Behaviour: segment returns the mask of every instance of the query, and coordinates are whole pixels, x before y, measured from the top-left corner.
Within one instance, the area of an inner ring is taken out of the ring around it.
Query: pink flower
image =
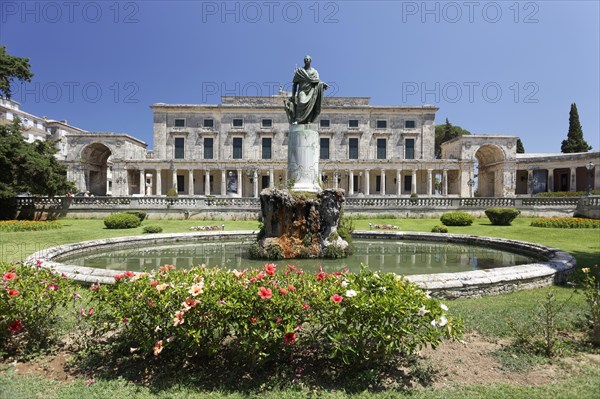
[[[201,281],[197,283],[193,285],[192,285],[188,291],[192,296],[196,296],[202,293],[203,293],[204,282],[202,281]]]
[[[100,287],[99,284],[93,284],[90,286],[90,290],[93,291],[98,291]]]
[[[20,294],[20,291],[14,289],[10,289],[9,288],[8,293],[10,297],[17,296]]]
[[[156,280],[152,280],[150,283],[150,284],[152,287],[156,287],[158,283]]]
[[[59,289],[58,285],[56,284],[49,284],[48,287],[51,291],[58,291]]]
[[[317,280],[324,281],[327,274],[323,272],[322,268],[323,267],[319,266],[319,271],[316,275]]]
[[[8,272],[3,274],[3,280],[8,281],[12,280],[17,277],[16,273]]]
[[[184,317],[184,311],[180,311],[182,310],[175,312],[175,316],[173,319],[173,324],[175,327],[180,325],[184,323],[185,322]]]
[[[335,303],[341,303],[343,299],[343,297],[342,296],[338,294],[335,294],[330,297],[331,301]]]
[[[297,338],[297,334],[294,332],[289,332],[285,334],[284,339],[284,343],[290,345],[295,344]]]
[[[264,299],[268,299],[272,298],[272,290],[269,288],[261,287],[258,293],[259,296]]]
[[[280,291],[281,295],[286,295],[288,292],[288,290],[284,288],[281,288]]]
[[[153,348],[153,352],[154,356],[157,356],[162,352],[163,348],[163,342],[164,341],[160,340],[156,342]]]
[[[95,311],[94,312],[94,308],[90,308],[88,311],[88,315],[93,315]]]
[[[276,265],[274,264],[266,264],[265,267],[266,274],[270,276],[274,276],[276,268]]]
[[[81,299],[81,295],[77,293],[73,294],[73,300]]]
[[[253,317],[249,320],[253,323],[256,323],[257,322],[257,318],[255,317]]]
[[[306,310],[310,309],[310,305],[309,305],[305,303],[301,305],[303,306],[301,307],[305,310]]]
[[[282,318],[280,317],[276,317],[276,321],[275,319],[276,324],[280,324],[282,322]]]
[[[43,263],[43,261],[38,259],[37,261],[36,259],[36,263],[37,267],[41,267]]]
[[[129,322],[129,319],[127,317],[123,317],[122,320],[122,322],[127,323]]]
[[[288,285],[288,290],[291,291],[296,291],[296,287],[292,285]]]
[[[17,333],[24,327],[23,323],[19,320],[14,320],[14,321],[9,324],[8,323],[8,328],[11,333]]]

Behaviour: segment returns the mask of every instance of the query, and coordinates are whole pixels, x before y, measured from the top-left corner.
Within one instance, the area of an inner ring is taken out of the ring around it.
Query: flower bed
[[[600,228],[600,220],[583,218],[566,218],[554,217],[552,218],[539,218],[535,219],[531,222],[531,226],[535,227],[558,228]]]
[[[345,363],[370,363],[387,360],[399,354],[408,355],[428,344],[435,346],[445,338],[456,338],[460,332],[461,324],[446,314],[447,307],[402,277],[391,274],[377,274],[365,268],[359,273],[309,273],[290,265],[282,266],[268,264],[260,270],[228,271],[198,267],[187,270],[177,270],[169,265],[161,267],[157,272],[136,274],[128,272],[115,276],[115,285],[91,286],[96,302],[94,314],[89,316],[97,328],[105,333],[114,332],[118,341],[131,348],[132,353],[146,353],[160,356],[166,354],[180,359],[196,355],[213,357],[226,351],[254,363],[295,351],[311,351],[325,358],[336,358]]]
[[[8,221],[0,221],[0,231],[9,232],[34,231],[41,231],[46,230],[59,229],[63,226],[57,221],[39,221],[17,220],[10,220]]]
[[[387,230],[395,230],[399,229],[399,227],[394,225],[386,224],[382,224],[384,225],[376,225],[372,226],[376,229]]]
[[[222,226],[215,225],[209,226],[211,225],[207,226],[193,226],[188,230],[195,231],[211,231],[222,230]]]

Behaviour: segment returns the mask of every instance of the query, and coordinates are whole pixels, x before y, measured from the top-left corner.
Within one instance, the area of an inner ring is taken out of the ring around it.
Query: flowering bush
[[[0,221],[0,231],[9,232],[34,231],[40,231],[44,230],[59,229],[63,227],[58,221],[39,221],[17,220],[10,220],[8,221]]]
[[[0,263],[0,354],[28,353],[46,347],[55,337],[59,308],[68,304],[74,297],[74,291],[72,282],[66,278],[38,265],[31,267],[20,264]]]
[[[166,355],[182,358],[195,355],[214,356],[226,350],[252,363],[297,351],[312,351],[321,356],[341,359],[345,362],[366,363],[389,359],[398,354],[408,355],[426,344],[436,345],[444,338],[456,338],[462,326],[446,314],[447,307],[403,278],[392,274],[376,274],[365,268],[359,273],[309,273],[292,265],[282,266],[268,264],[260,269],[227,271],[215,268],[195,267],[189,270],[177,270],[171,265],[164,266],[155,272],[136,274],[129,272],[115,276],[115,285],[92,286],[97,301],[92,319],[107,332],[115,331],[119,342],[129,345],[132,353],[151,353],[156,356]]]
[[[600,220],[582,218],[558,217],[552,217],[550,218],[539,218],[535,219],[531,222],[531,226],[535,227],[558,228],[600,228]]]
[[[589,308],[589,312],[586,316],[588,324],[590,328],[589,337],[591,343],[595,346],[600,346],[600,268],[597,264],[590,268],[582,268],[582,273],[579,292],[584,296]]]

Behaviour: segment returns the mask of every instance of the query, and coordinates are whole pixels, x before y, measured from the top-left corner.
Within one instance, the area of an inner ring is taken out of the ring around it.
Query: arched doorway
[[[112,154],[110,149],[105,145],[101,143],[94,143],[85,147],[82,151],[81,159],[85,169],[85,175],[86,189],[92,194],[98,196],[105,196],[107,193],[109,182],[108,184],[109,168],[109,158]]]
[[[482,197],[489,197],[504,196],[504,191],[503,187],[504,183],[504,168],[503,168],[505,157],[503,150],[499,146],[488,144],[482,146],[476,151],[475,156],[477,163],[477,196]]]

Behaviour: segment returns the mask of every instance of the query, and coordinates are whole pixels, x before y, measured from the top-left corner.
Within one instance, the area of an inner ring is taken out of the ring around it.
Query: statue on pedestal
[[[285,108],[288,118],[289,124],[306,124],[313,123],[321,112],[321,106],[324,95],[324,91],[328,88],[327,84],[319,79],[319,75],[317,70],[311,67],[312,58],[308,54],[304,58],[304,67],[295,69],[293,80],[292,96],[284,101]]]

